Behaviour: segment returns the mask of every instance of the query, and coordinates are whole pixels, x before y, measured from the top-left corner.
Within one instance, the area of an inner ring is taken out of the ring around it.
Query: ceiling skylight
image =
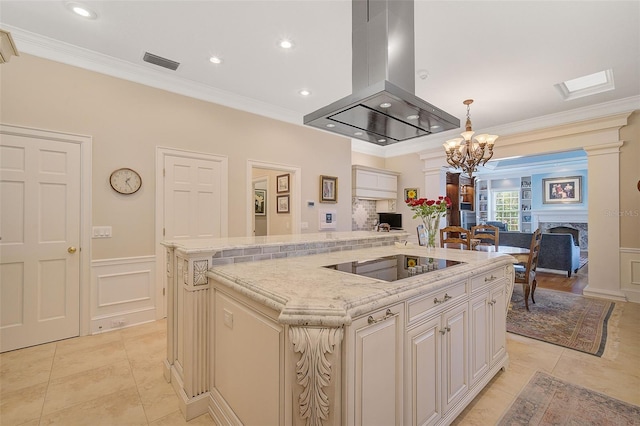
[[[555,85],[565,100],[569,100],[600,93],[614,89],[613,71],[611,68],[603,71],[569,80]]]

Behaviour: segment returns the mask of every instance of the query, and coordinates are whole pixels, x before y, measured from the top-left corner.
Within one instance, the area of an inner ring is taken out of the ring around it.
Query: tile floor
[[[162,361],[165,354],[166,325],[165,320],[93,336],[81,337],[0,354],[0,426],[37,425],[137,425],[170,426],[187,424],[178,408],[178,400],[162,373]],[[640,304],[618,303],[610,323],[608,343],[604,356],[600,358],[508,333],[508,352],[510,356],[510,368],[505,372],[500,372],[456,420],[456,425],[490,425],[495,423],[538,369],[558,377],[636,405],[640,404]],[[207,414],[187,423],[194,426],[215,424]]]

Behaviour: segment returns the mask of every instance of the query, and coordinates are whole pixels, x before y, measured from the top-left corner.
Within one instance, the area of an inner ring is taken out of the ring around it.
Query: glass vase
[[[427,236],[427,241],[426,248],[436,248],[436,236],[439,231],[440,216],[432,216],[430,217],[426,217],[422,218],[423,223],[425,227],[425,229]]]

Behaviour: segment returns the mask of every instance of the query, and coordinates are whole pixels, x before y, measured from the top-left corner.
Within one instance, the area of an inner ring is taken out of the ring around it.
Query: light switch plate
[[[110,226],[94,226],[92,229],[92,238],[111,238],[112,236],[112,227]]]

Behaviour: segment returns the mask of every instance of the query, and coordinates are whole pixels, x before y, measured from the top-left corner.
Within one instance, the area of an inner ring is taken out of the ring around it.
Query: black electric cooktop
[[[391,282],[412,276],[428,273],[437,270],[443,269],[465,263],[457,261],[436,258],[406,255],[392,255],[388,256],[358,261],[354,261],[328,265],[323,266],[326,268],[348,273],[365,276]]]

